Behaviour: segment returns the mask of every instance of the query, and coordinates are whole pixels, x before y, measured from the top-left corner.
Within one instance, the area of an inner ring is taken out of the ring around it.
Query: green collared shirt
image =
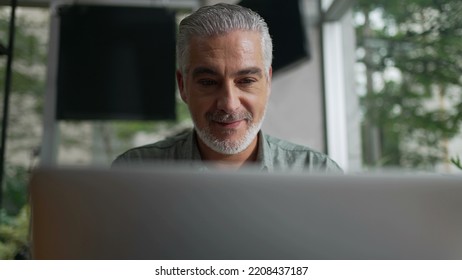
[[[257,158],[256,168],[260,170],[271,172],[278,171],[307,171],[321,173],[341,173],[342,169],[331,159],[326,155],[304,146],[291,143],[265,134],[260,131]],[[191,130],[186,132],[164,140],[151,144],[131,149],[116,158],[112,166],[126,165],[145,164],[161,162],[178,162],[189,165],[200,170],[206,170],[207,166],[202,162],[200,153],[198,147],[194,130]]]

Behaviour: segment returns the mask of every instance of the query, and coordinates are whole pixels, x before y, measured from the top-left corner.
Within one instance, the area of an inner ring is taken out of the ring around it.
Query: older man
[[[266,135],[261,130],[271,89],[272,67],[272,42],[265,21],[256,13],[239,5],[218,4],[203,7],[184,19],[180,24],[177,46],[177,59],[179,67],[177,74],[177,81],[181,97],[188,107],[194,124],[194,129],[188,132],[153,144],[131,149],[117,158],[113,164],[136,164],[160,161],[176,161],[187,162],[201,168],[226,168],[237,169],[245,165],[253,165],[262,170],[273,171],[305,170],[320,172],[337,172],[341,170],[336,163],[323,154],[302,146]]]

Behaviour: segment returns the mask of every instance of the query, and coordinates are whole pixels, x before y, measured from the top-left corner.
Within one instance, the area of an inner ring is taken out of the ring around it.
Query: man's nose
[[[220,110],[230,113],[235,111],[240,107],[239,90],[235,88],[233,84],[229,84],[227,83],[222,86],[218,95],[217,105],[217,109]]]

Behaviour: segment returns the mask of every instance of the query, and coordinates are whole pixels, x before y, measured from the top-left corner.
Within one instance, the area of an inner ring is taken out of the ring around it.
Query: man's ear
[[[187,98],[184,87],[184,81],[182,72],[179,70],[177,70],[176,75],[177,82],[180,95],[182,99],[186,104],[188,103]]]

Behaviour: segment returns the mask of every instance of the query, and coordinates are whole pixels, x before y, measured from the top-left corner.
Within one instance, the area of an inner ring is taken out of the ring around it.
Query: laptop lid
[[[335,259],[462,259],[462,177],[417,175],[409,176],[359,176],[347,175],[325,176],[321,175],[241,172],[195,172],[190,170],[157,168],[130,170],[113,170],[68,168],[36,170],[30,183],[32,210],[32,256],[36,259]]]

